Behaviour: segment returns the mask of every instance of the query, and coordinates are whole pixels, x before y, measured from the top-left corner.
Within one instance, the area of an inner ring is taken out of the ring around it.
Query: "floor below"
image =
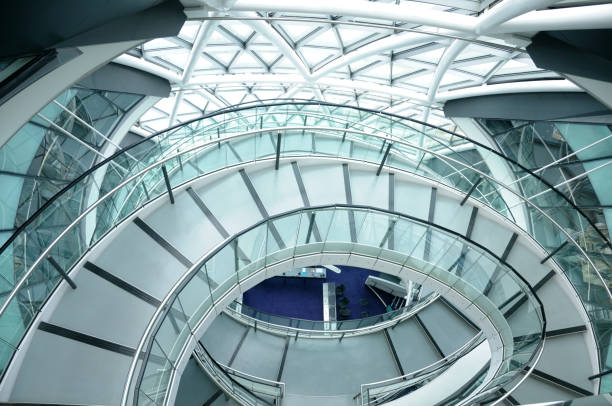
[[[243,297],[243,303],[262,312],[283,316],[313,320],[323,320],[323,310],[322,287],[324,282],[335,282],[336,286],[345,285],[344,296],[349,300],[348,307],[352,315],[347,319],[357,319],[367,315],[371,316],[384,313],[386,309],[382,302],[364,283],[369,275],[378,276],[379,272],[348,266],[339,266],[342,272],[338,273],[328,270],[326,279],[282,277],[276,277],[268,279],[246,292]],[[387,306],[391,303],[393,296],[381,291],[376,290]]]

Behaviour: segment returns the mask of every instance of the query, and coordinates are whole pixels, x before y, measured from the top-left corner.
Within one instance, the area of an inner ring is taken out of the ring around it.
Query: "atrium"
[[[0,405],[356,406],[375,405],[612,405],[612,46],[612,2],[599,0],[189,0],[25,1],[5,6],[0,20],[5,40],[0,51]]]

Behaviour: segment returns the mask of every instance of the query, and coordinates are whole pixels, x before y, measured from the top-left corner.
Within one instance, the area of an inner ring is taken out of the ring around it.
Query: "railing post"
[[[420,166],[424,158],[425,154],[422,154],[417,165],[415,169],[415,172],[418,172]]]
[[[281,147],[281,134],[280,131],[277,135],[276,155],[275,169],[278,170],[279,168],[280,153]]]
[[[379,176],[381,172],[385,162],[391,149],[392,145],[393,144],[389,143],[377,171],[376,176]],[[382,152],[382,149],[381,150]]]
[[[150,200],[150,196],[146,187],[145,183],[143,182],[139,183],[141,184],[144,192],[147,199],[148,200]]]
[[[239,264],[238,245],[238,241],[236,238],[233,242],[234,248],[234,260],[235,270],[237,274],[239,269]]]
[[[484,178],[480,177],[479,177],[469,190],[465,197],[463,199],[460,204],[460,206],[463,206],[470,196],[471,195],[482,180]]]
[[[552,257],[568,244],[568,240],[566,240],[560,245],[548,254],[545,258],[540,261],[540,264],[544,264],[546,261]]]
[[[379,154],[382,153],[386,145],[387,140],[385,139],[383,139],[383,144],[382,142],[381,147],[379,151]]]
[[[55,259],[48,255],[47,259],[52,266],[61,276],[70,286],[73,290],[77,288],[76,284],[73,281],[55,260]]]
[[[171,204],[174,204],[175,202],[173,194],[168,175],[167,170],[165,165],[166,164],[162,165],[162,170],[166,186],[170,200]]]
[[[312,235],[313,230],[315,222],[315,213],[313,212],[310,217],[309,228],[308,226],[307,234],[305,242],[308,244]]]

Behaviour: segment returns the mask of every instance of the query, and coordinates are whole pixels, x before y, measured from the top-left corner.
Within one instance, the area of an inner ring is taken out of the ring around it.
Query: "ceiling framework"
[[[445,100],[470,95],[549,89],[553,91],[581,91],[577,87],[553,72],[537,69],[524,49],[534,31],[534,21],[541,19],[542,28],[575,26],[575,15],[579,14],[586,29],[612,24],[612,9],[610,4],[560,7],[560,0],[506,0],[495,2],[488,0],[426,0],[416,1],[310,0],[306,2],[271,0],[184,0],[188,20],[177,37],[158,39],[144,43],[115,60],[120,63],[150,72],[168,79],[174,88],[171,97],[164,99],[143,115],[137,126],[139,131],[153,132],[229,105],[287,98],[318,100],[396,113],[453,129],[453,123],[444,117],[441,107]]]

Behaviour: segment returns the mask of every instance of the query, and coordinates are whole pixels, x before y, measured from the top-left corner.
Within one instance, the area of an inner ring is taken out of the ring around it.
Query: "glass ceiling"
[[[348,10],[355,9],[354,15],[333,15],[308,12],[309,4],[303,6],[303,12],[294,11],[304,2],[276,2],[289,11],[266,12],[253,8],[249,12],[249,3],[276,3],[272,1],[223,0],[185,1],[187,20],[177,37],[154,39],[117,58],[117,62],[149,71],[169,79],[172,84],[172,96],[161,100],[143,115],[134,130],[144,135],[230,105],[283,98],[318,100],[392,112],[454,130],[454,124],[444,116],[438,95],[455,90],[511,82],[561,78],[556,73],[538,69],[525,51],[529,37],[515,34],[475,35],[445,28],[456,18],[460,23],[463,17],[479,22],[498,8],[508,7],[509,0],[498,2],[491,0],[435,0],[409,1],[401,0],[370,2],[351,0]],[[428,25],[389,20],[384,12],[392,7],[425,15],[443,16],[442,23]],[[375,18],[363,18],[358,9],[364,4],[382,10]],[[340,0],[329,0],[332,5],[345,6],[350,3]],[[555,2],[534,0],[532,8]],[[508,18],[531,11],[528,5]]]

